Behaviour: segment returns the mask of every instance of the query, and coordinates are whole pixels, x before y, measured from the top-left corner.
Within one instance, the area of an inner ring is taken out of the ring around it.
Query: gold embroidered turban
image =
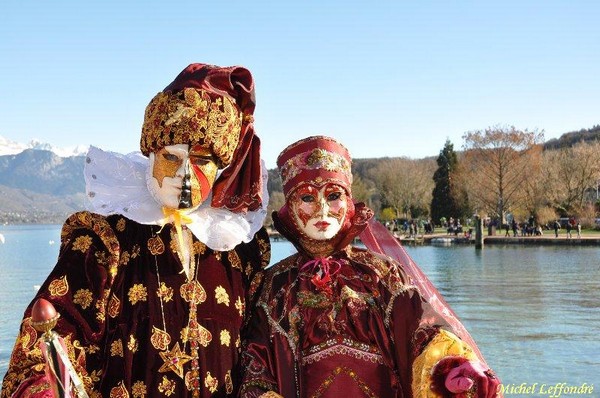
[[[242,114],[233,99],[196,88],[186,88],[181,91],[173,93],[168,91],[158,93],[147,106],[142,131],[141,150],[144,155],[154,152],[165,146],[177,144],[201,145],[209,148],[218,159],[221,168],[230,164],[239,141],[242,123]]]

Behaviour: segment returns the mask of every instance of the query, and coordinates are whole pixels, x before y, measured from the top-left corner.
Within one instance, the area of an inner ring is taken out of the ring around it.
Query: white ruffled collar
[[[91,146],[88,152],[84,169],[84,175],[86,183],[86,193],[89,200],[89,210],[102,215],[120,214],[138,223],[150,225],[163,225],[168,222],[163,213],[161,207],[149,193],[146,183],[146,172],[149,160],[138,151],[125,155],[107,151]],[[263,205],[259,210],[242,213],[235,213],[225,209],[210,207],[211,200],[210,196],[199,208],[188,214],[192,221],[186,225],[198,239],[213,250],[222,251],[231,250],[240,243],[251,241],[256,233],[262,226],[267,213],[266,207],[268,202],[267,181],[268,175],[264,162],[261,161],[261,172],[263,183]]]

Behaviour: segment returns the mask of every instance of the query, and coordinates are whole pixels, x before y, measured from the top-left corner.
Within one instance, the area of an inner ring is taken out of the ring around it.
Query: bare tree
[[[425,212],[428,208],[431,201],[431,193],[433,189],[433,183],[432,176],[435,169],[435,162],[430,159],[414,160],[406,158],[394,158],[384,160],[371,172],[372,176],[381,195],[383,202],[394,209],[397,217],[403,216],[409,218],[415,215],[410,212],[419,209]]]
[[[586,191],[595,188],[600,178],[600,142],[588,143],[581,142],[572,147],[558,149],[545,153],[548,166],[552,171],[552,184],[547,184],[548,190],[547,195],[558,210],[564,213],[577,212],[585,207],[586,195]]]
[[[481,130],[468,132],[463,135],[464,145],[464,159],[461,163],[460,172],[461,181],[467,187],[472,204],[490,215],[498,217],[501,222],[505,222],[505,214],[513,206],[524,206],[520,202],[523,198],[525,185],[528,178],[534,175],[540,164],[541,144],[543,140],[543,132],[519,130],[514,127],[496,126]]]
[[[541,155],[539,167],[531,167],[528,172],[527,178],[524,179],[523,186],[523,191],[520,197],[520,207],[513,206],[512,210],[514,215],[520,216],[521,219],[532,215],[537,223],[545,224],[556,217],[552,200],[548,193],[549,189],[555,185],[555,177],[554,166],[551,159],[548,155],[548,151],[544,151]]]
[[[370,206],[371,206],[371,197],[373,193],[374,189],[365,181],[357,174],[353,174],[352,192],[352,196],[355,202],[363,202]]]

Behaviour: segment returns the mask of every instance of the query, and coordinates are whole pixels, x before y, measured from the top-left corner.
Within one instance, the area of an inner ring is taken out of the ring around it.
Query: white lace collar
[[[148,191],[146,183],[146,170],[148,166],[148,159],[139,152],[135,152],[125,155],[107,151],[91,146],[88,152],[84,169],[84,175],[86,183],[86,193],[89,200],[89,210],[102,215],[120,214],[138,223],[152,225],[163,225],[167,222],[161,208]],[[210,197],[196,210],[188,215],[193,221],[186,225],[198,239],[213,250],[222,251],[230,250],[242,242],[249,242],[262,226],[267,213],[268,196],[267,187],[268,174],[264,162],[261,161],[261,172],[263,183],[263,205],[259,210],[242,213],[236,213],[223,209],[210,207]]]

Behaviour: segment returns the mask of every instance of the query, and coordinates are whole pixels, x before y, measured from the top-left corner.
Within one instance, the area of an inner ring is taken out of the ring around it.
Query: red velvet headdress
[[[349,152],[343,145],[332,138],[323,136],[312,136],[294,143],[285,148],[278,157],[277,164],[280,171],[283,185],[283,191],[287,199],[300,184],[308,182],[318,187],[331,182],[343,186],[349,195],[351,194],[352,177],[351,168],[351,158]]]
[[[238,212],[257,210],[262,204],[262,186],[260,156],[260,139],[255,135],[253,123],[253,114],[255,107],[255,95],[253,79],[249,71],[242,67],[224,67],[202,64],[191,64],[180,73],[171,84],[153,98],[146,110],[140,145],[142,153],[146,155],[168,145],[181,144],[195,145],[200,144],[209,147],[215,154],[220,167],[226,167],[213,186],[212,206]]]

